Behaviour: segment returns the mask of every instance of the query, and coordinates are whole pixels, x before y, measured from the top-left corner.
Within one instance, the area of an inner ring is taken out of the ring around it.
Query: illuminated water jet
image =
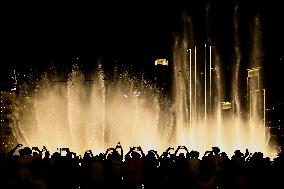
[[[176,138],[178,144],[185,144],[192,149],[197,149],[203,152],[213,146],[217,146],[231,155],[237,148],[243,151],[247,148],[251,151],[260,151],[269,156],[274,156],[272,147],[268,145],[269,139],[269,132],[265,125],[265,91],[262,87],[261,73],[260,69],[261,65],[261,37],[259,16],[255,18],[252,33],[253,37],[252,46],[251,61],[248,66],[250,68],[247,73],[241,73],[239,68],[241,63],[240,59],[239,31],[236,18],[238,9],[235,8],[234,20],[235,26],[235,46],[233,54],[233,69],[231,87],[232,94],[230,99],[232,107],[229,111],[221,106],[222,102],[227,100],[224,97],[225,90],[222,84],[222,80],[229,79],[224,77],[219,69],[222,64],[218,51],[215,47],[212,54],[212,46],[207,44],[198,48],[197,53],[205,54],[193,68],[191,63],[192,55],[192,51],[186,49],[192,49],[194,45],[190,43],[187,35],[177,37],[174,49],[174,69],[177,74],[174,78],[175,91],[174,91],[176,126]],[[240,77],[245,77],[247,75],[247,92],[240,92],[239,85],[245,85],[240,83]],[[196,90],[199,98],[195,98],[195,102],[192,102],[191,90],[192,82],[197,84]],[[188,79],[187,70],[197,70],[197,77],[192,78],[191,73]],[[196,110],[194,114],[189,114],[192,108]],[[246,100],[241,101],[241,96],[245,96]],[[258,62],[252,62],[255,58]],[[191,104],[196,104],[194,108]]]

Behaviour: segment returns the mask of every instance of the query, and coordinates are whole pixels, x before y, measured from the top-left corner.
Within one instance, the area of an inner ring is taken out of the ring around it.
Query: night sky
[[[69,66],[73,64],[74,57],[79,57],[82,65],[86,67],[95,67],[97,60],[102,58],[110,67],[115,60],[124,64],[132,64],[138,67],[152,67],[155,59],[161,57],[171,59],[174,35],[182,32],[182,14],[185,13],[193,17],[197,43],[202,44],[206,42],[206,30],[205,7],[207,0],[174,0],[170,1],[154,0],[116,1],[105,1],[87,4],[81,3],[73,3],[59,4],[46,2],[38,4],[26,3],[1,6],[0,28],[1,64],[0,80],[2,84],[9,80],[9,75],[15,66],[20,72],[30,67],[45,70],[51,63],[55,64]],[[233,35],[232,16],[235,3],[240,3],[240,26],[242,34],[242,51],[247,52],[249,39],[249,26],[254,16],[259,12],[263,31],[263,38],[265,82],[270,101],[274,103],[283,99],[284,94],[281,90],[282,86],[276,86],[283,77],[282,71],[284,67],[284,31],[283,26],[284,11],[278,0],[273,0],[262,2],[255,0],[241,0],[237,1],[223,0],[211,0],[212,12],[210,16],[211,30],[225,63],[229,65],[231,60]]]

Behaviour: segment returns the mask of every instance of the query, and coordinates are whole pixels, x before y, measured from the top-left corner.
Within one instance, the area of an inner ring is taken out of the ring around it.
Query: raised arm
[[[88,150],[88,151],[91,156],[91,157],[95,157],[94,156],[91,150]]]
[[[170,150],[174,150],[174,148],[169,147],[166,151],[166,152],[168,155]]]
[[[123,160],[124,155],[123,157],[123,149],[121,145],[120,146],[120,142],[119,141],[115,149],[117,152],[117,149],[120,149],[120,155]]]
[[[156,155],[156,156],[158,160],[160,156],[158,155],[157,151],[153,150],[149,150],[152,152]]]
[[[44,150],[40,150],[38,149],[40,148],[36,147],[31,148],[39,153],[35,156],[32,157],[37,158],[41,158],[42,156],[42,151]]]
[[[158,157],[160,158],[158,159],[162,159],[163,157],[167,157],[169,153],[170,150],[174,150],[175,149],[170,147]]]
[[[176,156],[178,152],[182,147],[180,146],[179,145],[174,154]]]
[[[183,146],[183,148],[188,154],[189,152],[186,146]]]
[[[212,153],[212,151],[206,151],[203,156],[207,156],[207,155]]]
[[[114,151],[114,148],[108,148],[105,154],[104,155],[104,159],[106,160],[108,155],[111,150]]]
[[[135,149],[135,147],[130,147],[130,149],[125,156],[129,156]]]

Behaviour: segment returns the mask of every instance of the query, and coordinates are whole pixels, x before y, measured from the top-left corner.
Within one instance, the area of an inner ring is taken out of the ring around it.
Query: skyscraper
[[[1,91],[0,97],[1,101],[1,105],[0,116],[1,120],[0,129],[0,146],[5,149],[3,150],[9,150],[7,149],[14,146],[13,141],[15,142],[12,128],[15,126],[16,122],[15,112],[16,104],[15,105],[16,94],[13,92],[11,92]]]
[[[264,124],[265,122],[265,89],[262,88],[261,83],[261,71],[260,67],[255,68],[249,69],[248,68],[247,83],[247,97],[248,97],[247,101],[249,114],[249,118],[253,120],[262,120]]]

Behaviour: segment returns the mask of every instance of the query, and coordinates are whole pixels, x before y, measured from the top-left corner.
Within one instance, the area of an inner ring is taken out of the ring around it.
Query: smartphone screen
[[[65,149],[61,149],[61,156],[66,156],[67,155],[67,151]]]

